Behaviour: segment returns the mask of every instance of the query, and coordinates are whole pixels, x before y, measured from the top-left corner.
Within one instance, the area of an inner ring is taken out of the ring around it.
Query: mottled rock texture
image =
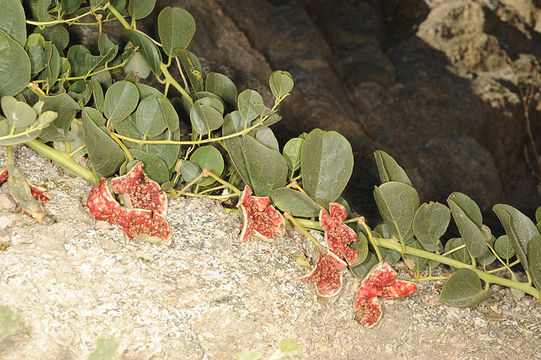
[[[422,282],[416,295],[397,300],[384,299],[384,317],[374,329],[365,329],[354,321],[353,299],[361,283],[348,273],[344,277],[344,286],[338,296],[324,300],[317,298],[314,285],[298,281],[311,270],[294,262],[299,249],[289,237],[278,238],[275,243],[260,241],[239,242],[240,222],[237,215],[227,214],[218,203],[210,200],[182,198],[170,201],[167,218],[173,231],[172,241],[162,246],[136,242],[126,243],[123,232],[103,221],[96,221],[83,206],[91,186],[81,179],[63,175],[59,169],[27,148],[17,148],[15,161],[35,184],[47,185],[52,200],[45,204],[49,217],[39,224],[17,210],[5,186],[0,187],[0,244],[10,244],[0,255],[0,305],[7,305],[20,316],[21,326],[15,333],[0,343],[0,359],[5,360],[68,360],[85,359],[94,350],[97,337],[111,337],[119,343],[118,360],[162,359],[175,360],[235,359],[239,352],[250,349],[270,357],[280,340],[286,338],[296,342],[301,347],[297,359],[333,360],[430,359],[540,359],[538,345],[541,340],[541,303],[528,296],[516,300],[507,289],[496,287],[494,296],[474,308],[458,309],[444,306],[437,297],[441,283]],[[289,228],[298,243],[309,246],[310,242]],[[397,265],[400,279],[410,279],[403,265]],[[0,166],[5,165],[5,152],[0,152]],[[322,242],[322,235],[314,233]],[[440,268],[435,274],[443,275]]]

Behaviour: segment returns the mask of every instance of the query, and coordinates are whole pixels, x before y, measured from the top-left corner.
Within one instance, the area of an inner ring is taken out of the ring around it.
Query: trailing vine
[[[156,1],[53,0],[0,0],[0,60],[0,144],[7,147],[8,167],[0,172],[0,182],[8,181],[12,195],[23,211],[39,221],[46,215],[41,204],[49,199],[43,190],[28,182],[14,164],[11,147],[22,143],[96,186],[88,197],[87,208],[98,219],[118,224],[129,239],[141,237],[159,244],[172,236],[167,220],[167,199],[182,196],[205,197],[224,202],[238,198],[237,207],[244,223],[240,241],[247,241],[255,235],[270,240],[285,234],[286,223],[298,228],[312,244],[313,251],[302,254],[305,259],[310,259],[314,269],[299,280],[315,283],[319,296],[336,296],[341,289],[344,270],[363,280],[353,304],[357,321],[370,328],[382,317],[378,298],[410,296],[417,290],[416,281],[433,280],[432,269],[442,263],[453,269],[440,295],[441,301],[452,306],[471,306],[491,296],[491,284],[504,285],[541,300],[541,207],[536,211],[535,222],[510,205],[496,204],[493,209],[507,233],[496,238],[483,222],[481,211],[473,199],[462,193],[451,193],[446,203],[421,203],[410,179],[397,162],[383,151],[376,151],[375,158],[381,182],[372,193],[384,222],[371,228],[362,217],[353,217],[346,200],[341,197],[353,171],[353,152],[346,138],[334,131],[312,130],[288,141],[281,149],[270,126],[281,120],[278,110],[295,86],[292,75],[285,71],[272,72],[268,82],[274,101],[268,106],[256,90],[239,90],[227,76],[214,72],[203,74],[198,58],[187,49],[196,30],[196,21],[185,9],[166,7],[158,15],[158,40],[137,29],[138,21],[152,13]],[[83,25],[96,28],[98,54],[92,54],[85,44],[72,43],[70,28]],[[402,259],[414,275],[413,282],[397,280],[391,265]],[[443,240],[452,217],[461,237]],[[121,38],[110,37],[107,28],[121,25],[124,34]],[[325,244],[318,242],[307,229],[324,231]],[[515,274],[520,265],[528,279],[520,283]],[[151,76],[160,86],[154,87],[141,82]]]

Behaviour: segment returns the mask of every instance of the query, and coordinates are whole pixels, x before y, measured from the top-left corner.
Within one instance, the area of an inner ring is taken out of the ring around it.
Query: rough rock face
[[[354,321],[353,300],[361,283],[348,273],[344,277],[344,287],[338,296],[323,301],[317,298],[314,285],[300,282],[297,278],[311,271],[309,267],[299,265],[294,261],[299,250],[290,237],[278,238],[275,243],[260,241],[239,242],[240,222],[238,216],[226,213],[216,201],[182,198],[171,201],[167,217],[174,233],[170,243],[161,246],[136,242],[126,243],[122,231],[104,221],[96,221],[84,207],[91,186],[82,179],[62,175],[59,169],[27,148],[17,147],[15,161],[35,184],[47,185],[52,199],[44,205],[49,216],[41,225],[19,212],[8,194],[7,186],[0,187],[0,266],[0,306],[7,306],[20,316],[21,325],[11,336],[0,342],[0,359],[5,360],[65,360],[86,359],[95,348],[97,337],[112,338],[119,344],[117,360],[169,359],[174,360],[193,360],[236,359],[240,351],[251,350],[263,354],[268,360],[284,337],[297,343],[301,349],[295,359],[379,360],[384,359],[539,359],[539,340],[541,336],[541,304],[528,295],[518,300],[506,289],[495,287],[495,295],[474,308],[457,309],[444,306],[437,296],[441,283],[421,282],[417,294],[398,300],[386,299],[383,319],[374,329],[365,329]],[[289,228],[297,242],[308,244],[308,240]],[[0,166],[5,165],[5,150],[0,153]],[[399,278],[410,279],[402,266]],[[434,275],[443,275],[440,268]]]
[[[291,71],[296,83],[295,91],[281,109],[285,118],[278,127],[278,136],[284,139],[316,127],[340,131],[351,141],[356,155],[356,166],[348,197],[356,210],[369,215],[375,212],[370,190],[377,180],[371,152],[378,147],[392,154],[406,169],[419,189],[423,200],[444,200],[451,191],[462,191],[473,197],[486,213],[495,202],[507,202],[530,214],[541,202],[537,181],[528,162],[535,163],[527,137],[519,86],[527,81],[539,87],[540,80],[531,74],[531,59],[541,56],[541,11],[537,2],[512,0],[500,1],[478,0],[339,1],[307,0],[184,1],[164,0],[158,6],[179,5],[191,11],[197,20],[198,30],[191,49],[203,59],[207,70],[220,71],[232,77],[241,88],[255,88],[268,98],[267,79],[273,68]],[[539,101],[536,96],[530,109],[534,138],[541,138],[541,117],[536,107]]]

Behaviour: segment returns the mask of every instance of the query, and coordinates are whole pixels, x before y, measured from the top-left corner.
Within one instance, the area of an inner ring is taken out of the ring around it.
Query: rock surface
[[[0,343],[0,359],[5,360],[85,359],[94,350],[97,337],[113,337],[119,344],[119,359],[235,359],[239,352],[249,349],[270,356],[284,337],[295,342],[301,347],[297,359],[450,359],[541,359],[538,346],[541,340],[541,303],[527,296],[517,300],[507,289],[495,287],[495,295],[474,308],[458,309],[442,305],[437,298],[439,283],[421,283],[418,293],[406,299],[384,301],[385,310],[381,323],[374,329],[366,330],[353,320],[352,301],[359,284],[350,274],[346,275],[344,288],[338,297],[325,301],[317,299],[313,285],[299,282],[297,278],[310,270],[297,264],[290,256],[298,253],[298,249],[289,237],[284,237],[273,243],[259,241],[239,242],[240,223],[237,215],[227,214],[218,203],[208,200],[182,198],[170,201],[168,219],[174,234],[170,244],[159,246],[139,242],[126,243],[120,230],[104,222],[96,222],[83,206],[91,187],[83,180],[63,175],[59,169],[27,148],[19,147],[14,160],[34,183],[47,186],[52,199],[45,207],[50,216],[41,225],[15,210],[5,185],[0,188],[0,242],[12,244],[4,251],[0,251],[0,305],[7,305],[20,316],[21,326],[14,334]],[[301,236],[291,231],[297,242],[305,242]],[[5,154],[2,148],[0,166],[5,165]],[[399,278],[409,278],[403,266]]]

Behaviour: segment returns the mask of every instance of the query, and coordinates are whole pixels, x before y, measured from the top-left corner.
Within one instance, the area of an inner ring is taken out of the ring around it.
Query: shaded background
[[[404,167],[424,201],[444,201],[450,192],[458,191],[469,194],[487,215],[494,203],[509,203],[532,217],[537,206],[541,205],[539,186],[540,170],[536,168],[533,149],[527,131],[520,91],[534,90],[529,109],[532,136],[541,153],[540,78],[536,62],[541,52],[541,0],[347,0],[335,1],[313,0],[158,0],[156,15],[164,6],[180,6],[191,12],[197,22],[197,31],[190,48],[200,59],[206,72],[215,71],[227,74],[241,89],[252,88],[262,93],[269,103],[268,77],[274,69],[289,70],[295,81],[295,89],[280,111],[284,118],[275,129],[276,135],[283,141],[316,127],[342,132],[352,144],[356,162],[353,176],[345,196],[356,211],[372,218],[376,213],[371,191],[378,180],[372,153],[376,148],[386,150]],[[156,22],[149,18],[145,25],[151,32]],[[491,214],[486,224],[495,224],[495,216]]]

